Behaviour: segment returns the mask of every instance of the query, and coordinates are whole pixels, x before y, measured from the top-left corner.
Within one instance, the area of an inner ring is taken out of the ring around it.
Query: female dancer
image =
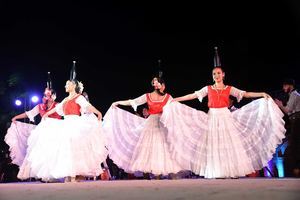
[[[107,151],[104,145],[106,141],[102,132],[101,122],[102,116],[100,112],[93,106],[81,95],[83,88],[82,83],[75,79],[75,62],[74,64],[70,79],[66,83],[66,90],[69,94],[56,108],[44,114],[42,122],[33,130],[29,138],[28,143],[27,159],[30,165],[31,173],[34,177],[45,179],[56,179],[65,177],[65,181],[75,181],[76,175],[87,176],[98,176],[102,172],[101,163],[107,158]],[[64,120],[56,120],[47,117],[56,111],[64,116]],[[97,114],[98,118],[94,115],[81,114],[90,112]]]
[[[283,114],[268,94],[242,91],[232,86],[225,85],[223,81],[225,74],[219,64],[212,70],[212,74],[215,84],[207,86],[196,92],[182,97],[175,98],[174,101],[184,101],[198,98],[201,102],[204,97],[208,95],[208,104],[209,110],[208,114],[205,113],[176,102],[170,104],[164,108],[162,119],[163,122],[168,129],[168,140],[170,143],[174,158],[180,163],[183,168],[191,170],[196,174],[209,178],[234,178],[247,175],[266,166],[275,151],[277,145],[281,143],[285,132]],[[230,95],[235,96],[239,102],[244,97],[248,98],[265,97],[254,101],[231,113],[228,108]]]
[[[27,140],[31,132],[36,126],[36,125],[25,123],[18,121],[18,119],[29,118],[30,121],[34,122],[34,117],[38,115],[42,116],[48,111],[52,109],[56,106],[57,102],[55,102],[56,97],[56,93],[52,86],[50,76],[50,72],[48,72],[47,88],[45,88],[44,95],[42,100],[43,102],[37,105],[32,109],[16,116],[12,117],[12,122],[10,127],[7,131],[5,138],[5,142],[9,145],[10,156],[12,160],[12,163],[17,164],[15,165],[21,166],[25,157],[27,148]],[[49,116],[49,117],[57,119],[61,119],[61,115],[60,117],[56,112]]]
[[[108,145],[109,156],[120,168],[129,173],[134,173],[135,171],[139,171],[156,175],[166,175],[170,173],[176,173],[181,170],[177,162],[172,159],[169,150],[169,145],[166,140],[166,130],[160,121],[160,117],[164,106],[171,101],[172,98],[170,94],[164,92],[165,88],[165,84],[161,76],[152,79],[152,86],[154,87],[154,91],[150,93],[147,93],[135,99],[131,100],[120,101],[114,102],[104,117],[104,129],[110,141]],[[136,110],[138,106],[145,103],[148,104],[150,114],[148,118],[143,118],[131,113],[118,108],[117,105],[132,106]]]

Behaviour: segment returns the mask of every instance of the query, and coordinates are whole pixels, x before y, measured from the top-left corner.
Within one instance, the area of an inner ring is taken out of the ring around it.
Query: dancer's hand
[[[16,123],[16,117],[14,117],[10,120],[14,123]]]
[[[269,94],[265,93],[264,93],[261,95],[265,98],[271,98],[271,96]]]
[[[282,101],[281,101],[277,99],[274,100],[276,104],[280,107],[283,107],[283,105]]]
[[[118,102],[114,102],[113,104],[112,102],[112,107],[115,108],[120,104]]]
[[[44,120],[48,117],[48,113],[46,113],[42,116],[42,120]]]
[[[101,121],[102,121],[102,115],[103,114],[99,113],[97,115],[98,120]]]

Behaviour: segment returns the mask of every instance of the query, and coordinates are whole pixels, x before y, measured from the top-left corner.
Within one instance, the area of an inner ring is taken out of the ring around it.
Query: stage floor
[[[242,178],[238,179],[191,179],[169,180],[126,180],[104,181],[87,181],[76,183],[48,183],[32,182],[0,183],[0,200],[75,200],[79,199],[86,200],[126,199],[135,200],[145,200],[149,199],[162,200],[174,199],[178,200],[191,199],[200,199],[207,200],[214,199],[231,200],[236,199],[247,200],[251,199],[256,200],[268,199],[273,200],[282,199],[286,200],[295,199],[300,200],[300,179],[292,179],[285,178],[281,179],[271,178]]]

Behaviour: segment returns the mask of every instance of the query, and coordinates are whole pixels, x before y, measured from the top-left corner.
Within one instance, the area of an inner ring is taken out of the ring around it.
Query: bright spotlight
[[[22,104],[21,100],[17,99],[16,101],[15,99],[15,105],[19,106],[23,105]]]
[[[31,99],[31,100],[33,103],[37,103],[39,100],[40,99],[36,96],[32,96]]]

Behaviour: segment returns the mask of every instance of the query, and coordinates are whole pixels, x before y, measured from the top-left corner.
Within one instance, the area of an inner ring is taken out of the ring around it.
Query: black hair
[[[151,80],[151,84],[153,87],[153,81],[155,77],[159,83],[162,84],[166,85],[165,82],[165,80],[163,78],[163,73],[160,69],[157,74],[153,75]],[[166,94],[166,90],[165,88],[164,92],[160,92],[160,91],[159,89],[155,89],[155,90],[158,94],[162,96]]]
[[[288,78],[283,81],[283,85],[291,85],[295,87],[296,83],[295,85],[295,80],[290,78]]]
[[[162,77],[158,77],[154,76],[152,80],[153,80],[155,77],[160,84],[165,84],[165,82],[163,78]]]
[[[152,78],[151,84],[153,87],[153,79],[156,78],[158,82],[162,85],[162,84],[166,85],[164,79],[162,77],[154,76]],[[165,93],[166,89],[162,92],[158,89],[155,89],[155,90],[158,94],[162,96],[166,94],[166,91]]]
[[[213,67],[212,71],[217,68],[221,69],[223,73],[224,72],[225,72],[223,68],[224,67],[218,66],[214,66],[216,67]]]
[[[51,91],[51,95],[56,95],[56,91],[52,88],[49,90]]]
[[[51,95],[54,95],[52,94],[56,95],[56,91],[52,88],[45,88],[51,92]]]

